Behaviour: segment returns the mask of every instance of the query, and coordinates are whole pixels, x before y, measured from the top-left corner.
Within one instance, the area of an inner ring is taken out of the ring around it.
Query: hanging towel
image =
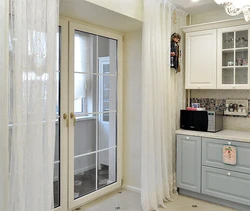
[[[237,161],[237,152],[236,147],[229,145],[225,145],[227,146],[223,146],[223,163],[226,164],[232,165],[236,165]]]

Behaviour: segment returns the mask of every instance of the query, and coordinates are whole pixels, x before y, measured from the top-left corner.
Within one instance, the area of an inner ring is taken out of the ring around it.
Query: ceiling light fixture
[[[240,14],[241,13],[243,13],[246,21],[249,22],[250,22],[250,1],[248,0],[214,0],[217,4],[222,5],[225,7],[225,10],[228,15],[232,16],[236,16]]]

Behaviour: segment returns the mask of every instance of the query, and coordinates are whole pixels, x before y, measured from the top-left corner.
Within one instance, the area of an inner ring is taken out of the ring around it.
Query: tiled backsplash
[[[220,110],[225,110],[226,99],[246,99],[250,100],[250,90],[191,90],[191,97],[190,102],[193,103],[200,103],[201,108],[202,107],[206,107],[207,110],[219,109]],[[223,128],[226,129],[241,130],[245,130],[250,131],[250,118],[244,117],[223,116],[223,122],[224,120]],[[250,104],[249,106],[249,115],[250,113]]]
[[[206,110],[225,110],[225,108],[226,100],[224,99],[207,98],[191,98],[190,101],[191,105],[193,103],[200,103],[200,107],[202,108],[206,108]]]

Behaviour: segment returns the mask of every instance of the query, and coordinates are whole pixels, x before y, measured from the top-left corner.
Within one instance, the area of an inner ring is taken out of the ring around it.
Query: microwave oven
[[[185,110],[181,110],[180,113],[180,128],[183,129],[201,131],[215,132],[219,131],[223,129],[223,111],[199,111]]]

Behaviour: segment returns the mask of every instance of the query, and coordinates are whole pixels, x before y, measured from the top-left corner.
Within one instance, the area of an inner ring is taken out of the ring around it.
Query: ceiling
[[[125,32],[132,31],[136,30],[142,27],[142,22],[131,18],[99,6],[88,2],[83,0],[60,0],[60,15],[65,17],[69,17],[76,20],[87,22],[94,25],[121,32]],[[214,11],[217,10],[223,10],[223,8],[215,3],[214,0],[200,0],[197,2],[192,2],[192,0],[168,0],[178,7],[186,11],[190,14],[194,15],[195,14]]]
[[[137,30],[142,27],[142,22],[138,20],[133,19],[129,17],[115,12],[99,6],[95,4],[93,4],[83,0],[60,0],[60,6],[59,10],[60,12],[60,16],[69,17],[75,20],[86,22],[95,25],[112,30],[114,30],[120,32],[125,32]]]
[[[200,13],[209,12],[217,10],[221,10],[224,9],[213,1],[215,0],[201,0],[194,2],[191,0],[168,0],[177,6],[191,14],[196,14]]]

